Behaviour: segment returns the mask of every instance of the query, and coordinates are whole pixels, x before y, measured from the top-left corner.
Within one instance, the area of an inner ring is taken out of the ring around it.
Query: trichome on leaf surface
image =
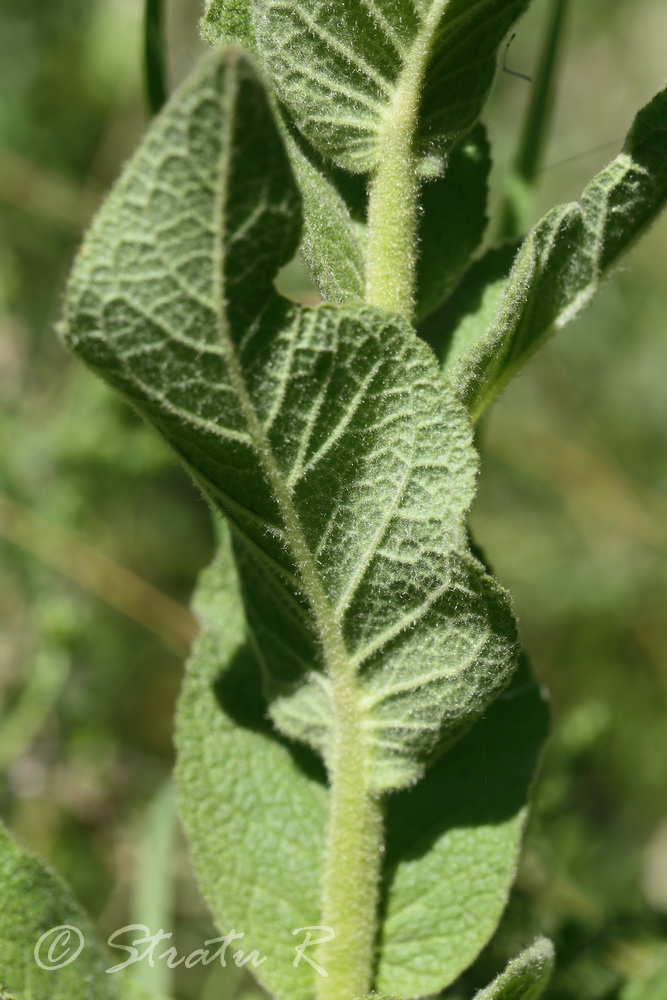
[[[521,240],[478,251],[485,236],[490,147],[479,119],[495,73],[498,51],[529,0],[212,0],[204,17],[203,32],[215,47],[157,117],[90,229],[70,280],[61,333],[69,347],[131,403],[185,466],[209,503],[219,528],[219,554],[201,579],[194,603],[202,626],[188,665],[177,721],[179,806],[202,890],[221,930],[242,929],[245,949],[267,956],[256,975],[271,995],[288,1000],[351,1000],[371,994],[417,998],[445,990],[469,967],[496,929],[513,882],[534,771],[549,723],[545,700],[519,647],[510,600],[470,537],[466,519],[479,471],[473,424],[544,340],[588,302],[606,273],[659,212],[667,197],[667,90],[660,93],[636,116],[621,154],[586,187],[580,202],[555,207]],[[18,996],[111,996],[108,980],[82,973],[82,985],[22,965],[21,942],[51,923],[35,883],[32,926],[14,931],[1,976]],[[539,938],[479,995],[479,1000],[534,1000],[546,989],[553,961],[551,942]],[[323,302],[310,308],[289,301],[276,291],[275,276],[301,250]],[[311,961],[294,962],[295,929],[329,927]],[[2,849],[3,877],[20,886],[21,857],[8,839]]]

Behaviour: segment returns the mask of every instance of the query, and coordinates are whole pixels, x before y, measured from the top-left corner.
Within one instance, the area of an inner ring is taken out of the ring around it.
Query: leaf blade
[[[450,155],[444,176],[424,183],[421,194],[418,233],[419,256],[417,262],[416,318],[418,322],[433,312],[449,297],[466,268],[473,253],[481,241],[488,222],[486,211],[488,182],[491,166],[490,148],[485,128],[479,123],[457,146]]]
[[[453,339],[444,365],[475,420],[554,328],[562,328],[590,301],[601,281],[624,252],[628,250],[661,211],[667,200],[667,90],[661,91],[639,112],[626,140],[624,151],[588,184],[579,202],[554,207],[530,232],[522,246],[506,282],[504,292],[493,323],[472,343]]]
[[[553,970],[554,958],[554,947],[548,938],[538,938],[531,946],[510,962],[505,970],[487,987],[477,993],[474,1000],[538,1000],[549,982]]]
[[[189,661],[176,715],[177,787],[179,808],[202,891],[220,928],[227,934],[233,929],[246,936],[233,946],[268,959],[252,971],[273,995],[313,1000],[313,972],[305,961],[294,967],[295,947],[299,940],[291,931],[319,924],[321,861],[324,850],[327,809],[324,771],[309,751],[277,738],[266,718],[266,706],[261,697],[261,670],[250,644],[229,540],[226,530],[214,563],[201,575],[195,598],[195,610],[202,627]]]
[[[366,737],[376,791],[414,781],[433,755],[462,732],[506,683],[516,663],[515,627],[506,595],[468,551],[463,517],[473,495],[476,467],[470,427],[461,406],[441,378],[429,352],[404,324],[369,308],[297,310],[279,298],[272,289],[272,276],[294,251],[299,237],[299,197],[274,117],[258,79],[236,52],[212,58],[156,125],[94,227],[76,267],[70,287],[66,338],[77,352],[129,398],[186,463],[209,499],[233,523],[248,615],[272,692],[272,718],[289,736],[312,742],[326,759],[335,721],[329,693],[337,669],[355,671],[368,720]],[[314,706],[324,725],[303,722]],[[207,144],[209,135],[218,136],[219,148]],[[220,256],[222,241],[235,250]]]
[[[199,583],[194,605],[203,627],[188,666],[178,709],[176,731],[179,806],[204,894],[221,928],[245,931],[242,950],[256,949],[270,959],[255,972],[273,995],[312,1000],[313,986],[303,966],[293,969],[294,928],[317,923],[327,815],[327,792],[324,770],[311,752],[278,736],[267,723],[266,704],[253,678],[261,672],[248,640],[237,576],[227,538]],[[527,797],[549,720],[545,702],[523,663],[508,691],[450,752],[433,765],[421,783],[389,798],[386,819],[387,836],[377,989],[400,996],[432,995],[447,986],[463,971],[489,939],[504,908],[512,882],[527,812]]]
[[[274,0],[262,0],[254,6],[255,37],[265,66],[298,127],[319,151],[350,171],[365,173],[376,169],[381,155],[378,139],[384,116],[404,81],[413,76],[424,84],[419,121],[416,125],[415,145],[419,158],[444,158],[453,144],[476,122],[494,77],[496,49],[513,23],[527,7],[527,0],[436,0],[417,6],[405,1],[378,0],[332,7],[308,0],[287,4]]]
[[[140,992],[133,993],[134,985],[125,975],[111,977],[106,974],[110,959],[98,941],[90,919],[74,901],[59,877],[39,859],[21,849],[4,827],[0,824],[0,884],[2,903],[0,910],[0,988],[17,997],[29,996],[34,1000],[118,1000],[119,996],[134,996],[140,1000]],[[59,931],[69,936],[55,940]]]

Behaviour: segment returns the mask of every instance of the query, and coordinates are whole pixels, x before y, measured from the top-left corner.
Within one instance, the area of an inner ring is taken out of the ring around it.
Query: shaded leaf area
[[[276,102],[284,139],[302,199],[303,229],[300,249],[314,282],[325,300],[334,304],[361,301],[364,290],[364,269],[363,252],[348,201],[339,188],[338,177],[294,126],[287,107]],[[202,36],[212,45],[233,42],[254,53],[256,49],[251,0],[209,0],[201,25]],[[365,202],[365,192],[362,185],[361,192],[355,192],[357,201]]]
[[[328,5],[311,0],[289,3],[278,0],[258,0],[253,9],[255,33],[259,51],[272,81],[291,112],[298,127],[319,151],[355,173],[374,171],[381,155],[379,137],[387,111],[416,82],[421,93],[421,110],[415,130],[415,147],[419,156],[441,158],[477,120],[495,73],[496,50],[510,27],[527,7],[527,0],[433,0],[419,5],[406,0],[369,0],[360,4]]]
[[[179,804],[206,899],[222,928],[241,927],[246,933],[242,947],[269,956],[256,972],[273,994],[311,1000],[314,986],[308,967],[293,967],[296,928],[318,924],[327,808],[326,778],[319,760],[306,748],[281,738],[269,723],[260,683],[261,667],[249,639],[228,542],[223,542],[213,566],[202,575],[194,606],[203,628],[188,666],[177,722]],[[434,994],[449,984],[467,967],[492,934],[506,902],[517,859],[532,776],[548,724],[546,705],[524,662],[511,685],[484,716],[414,787],[387,798],[387,850],[384,871],[377,990],[402,996]]]
[[[467,316],[448,341],[447,308],[440,342],[435,332],[436,317],[430,327],[429,339],[443,359],[443,364],[475,420],[500,390],[536,350],[551,331],[565,325],[590,301],[604,276],[661,211],[667,199],[667,90],[662,91],[638,114],[624,146],[624,151],[588,184],[579,203],[564,204],[551,210],[528,234],[509,274],[493,321],[487,326],[487,302],[478,283],[476,294],[473,283],[486,279],[485,265],[473,265],[472,273],[462,280],[469,303],[482,301],[482,314]],[[496,285],[490,294],[495,297],[499,291]]]
[[[418,321],[434,311],[450,296],[466,268],[473,253],[481,242],[488,221],[486,212],[488,180],[491,167],[491,154],[486,129],[479,123],[457,146],[448,158],[444,175],[422,185],[417,235],[419,252],[417,268],[416,315]]]
[[[554,949],[550,940],[541,937],[531,946],[510,962],[505,970],[486,988],[476,994],[475,1000],[536,1000],[543,995],[551,977],[554,963]]]
[[[443,381],[431,354],[406,326],[370,308],[297,310],[275,295],[271,282],[278,267],[291,257],[299,237],[298,196],[271,109],[257,78],[237,52],[230,52],[208,60],[152,130],[92,229],[70,284],[65,333],[69,345],[129,399],[175,449],[213,504],[231,520],[249,620],[264,669],[273,719],[282,731],[316,747],[326,759],[337,721],[331,706],[330,686],[342,674],[358,677],[357,699],[364,722],[368,787],[383,790],[412,782],[432,757],[462,732],[506,684],[516,662],[515,628],[507,597],[468,550],[463,518],[473,493],[476,465],[466,413]]]
[[[291,165],[302,197],[303,227],[300,249],[312,277],[324,300],[337,305],[361,301],[364,295],[363,217],[366,197],[364,184],[343,184],[339,171],[332,170],[290,123],[286,110],[281,106],[284,117],[284,135]]]
[[[424,318],[417,328],[419,336],[430,345],[440,360],[446,359],[453,350],[454,336],[461,354],[465,354],[481,339],[493,324],[506,290],[507,279],[520,245],[515,242],[490,249],[470,265],[452,293],[439,309]]]
[[[0,969],[0,994],[34,1000],[145,1000],[145,995],[122,973],[110,977],[105,970],[112,965],[108,954],[98,941],[91,921],[74,901],[60,879],[40,860],[22,850],[4,828],[0,826]]]

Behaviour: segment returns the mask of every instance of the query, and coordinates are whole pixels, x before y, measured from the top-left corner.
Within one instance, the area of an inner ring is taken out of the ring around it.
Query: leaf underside
[[[507,682],[516,662],[515,628],[506,596],[468,550],[463,519],[474,490],[476,463],[467,416],[440,375],[432,355],[405,324],[368,307],[295,309],[273,292],[272,277],[298,243],[298,196],[271,109],[250,66],[235,52],[211,58],[153,128],[92,229],[71,279],[65,330],[68,344],[133,403],[184,461],[211,502],[232,524],[246,612],[263,669],[272,718],[283,733],[313,745],[327,758],[334,720],[329,693],[332,635],[357,675],[365,719],[371,786],[381,791],[415,781],[433,755],[459,736]]]
[[[260,683],[261,670],[244,617],[229,540],[223,542],[212,567],[202,575],[194,603],[202,628],[187,669],[176,725],[178,800],[198,876],[209,905],[223,929],[235,928],[246,932],[241,947],[271,957],[255,973],[273,995],[312,1000],[314,987],[311,971],[303,963],[294,969],[295,928],[318,924],[327,811],[326,777],[320,761],[310,750],[277,735],[268,720]],[[539,690],[524,663],[508,689],[456,745],[430,768],[418,785],[387,798],[387,846],[383,873],[377,990],[399,996],[425,996],[439,992],[469,966],[496,928],[513,880],[527,808],[528,791],[548,725],[548,712]]]
[[[586,186],[580,201],[555,207],[532,229],[520,249],[506,281],[484,289],[490,275],[477,263],[463,280],[468,311],[452,334],[450,303],[429,319],[427,337],[443,360],[445,369],[475,419],[515,373],[525,364],[549,334],[565,325],[591,300],[601,282],[620,257],[653,222],[667,201],[667,87],[638,113],[622,152]],[[492,297],[498,304],[495,314],[490,320],[487,302]],[[491,264],[502,251],[496,251],[488,259]]]
[[[314,972],[305,964],[293,967],[294,929],[318,923],[327,803],[324,764],[336,719],[328,694],[334,665],[327,655],[332,633],[356,674],[363,713],[369,784],[379,791],[409,786],[429,767],[421,783],[389,798],[381,949],[376,986],[388,993],[434,993],[464,970],[494,930],[513,877],[530,779],[546,722],[541,699],[531,679],[522,678],[475,724],[508,681],[516,661],[515,627],[506,595],[469,550],[463,518],[474,492],[476,465],[469,422],[428,349],[403,322],[366,307],[299,309],[282,300],[273,290],[273,278],[300,241],[300,199],[275,115],[249,62],[233,49],[206,60],[159,117],[94,224],[73,271],[63,332],[67,343],[153,424],[230,526],[234,563],[213,571],[202,585],[205,627],[190,668],[179,716],[179,798],[202,885],[221,928],[244,931],[244,950],[273,956],[256,970],[264,985],[277,995],[311,998]],[[496,769],[488,783],[467,775],[467,768]]]
[[[496,50],[507,32],[528,6],[528,0],[425,0],[421,3],[404,0],[367,0],[326,5],[316,0],[255,0],[253,7],[255,37],[264,65],[299,128],[318,150],[349,170],[365,173],[376,169],[381,155],[379,136],[388,109],[408,77],[417,74],[425,80],[415,140],[416,153],[425,158],[442,158],[477,120],[495,74]]]
[[[553,970],[554,958],[554,949],[551,941],[545,938],[539,938],[532,945],[510,962],[505,970],[487,987],[476,994],[475,1000],[539,1000],[548,984]]]

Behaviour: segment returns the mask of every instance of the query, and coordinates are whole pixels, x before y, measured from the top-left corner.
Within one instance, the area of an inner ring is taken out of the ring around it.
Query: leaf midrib
[[[312,611],[321,644],[325,670],[330,679],[334,729],[343,728],[348,739],[352,738],[362,753],[364,748],[360,714],[360,698],[354,666],[345,644],[341,622],[334,612],[306,540],[290,489],[281,472],[247,388],[239,357],[230,332],[224,306],[225,301],[223,249],[225,245],[227,180],[230,175],[236,119],[238,80],[233,65],[226,71],[231,78],[228,89],[229,105],[224,120],[225,134],[222,145],[219,182],[215,211],[217,241],[214,247],[214,301],[221,346],[227,363],[230,381],[238,400],[252,442],[275,499],[285,527],[285,538],[295,564],[305,597]],[[359,764],[365,771],[365,759]]]

